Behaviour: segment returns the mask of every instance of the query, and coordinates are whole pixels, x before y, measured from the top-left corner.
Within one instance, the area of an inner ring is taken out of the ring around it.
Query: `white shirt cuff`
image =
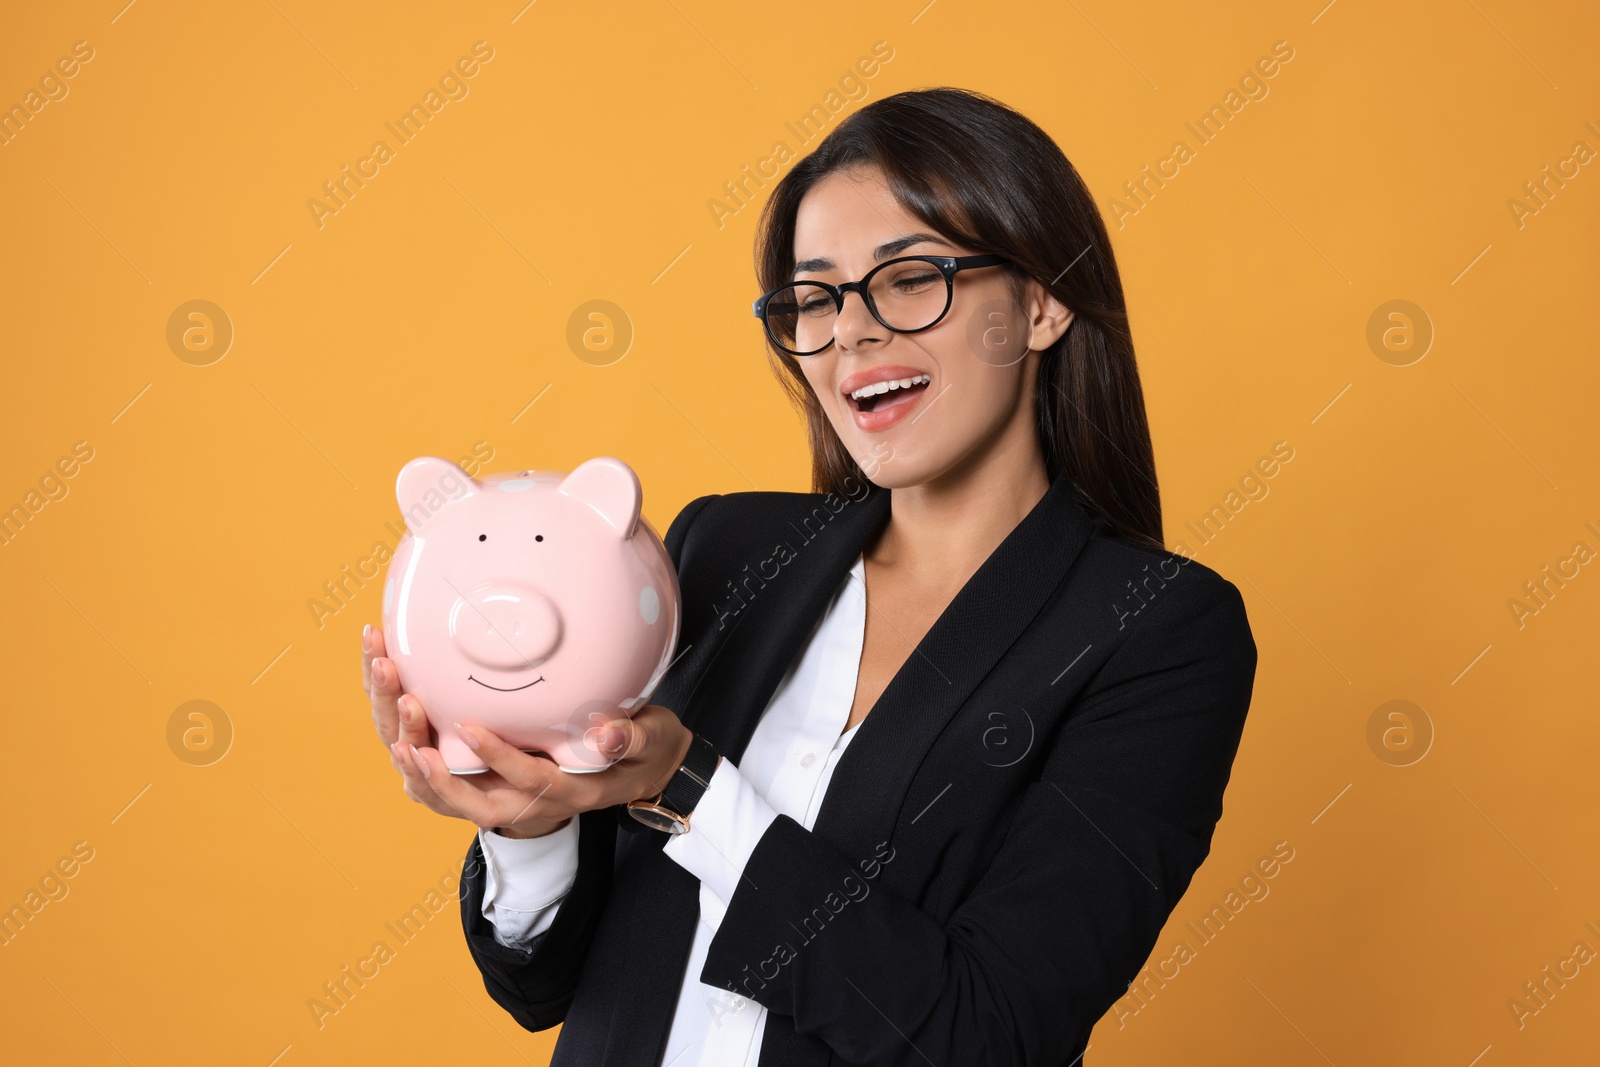
[[[725,907],[740,883],[746,863],[768,827],[779,814],[725,756],[710,779],[708,787],[690,815],[690,828],[687,832],[671,836],[662,848],[665,854],[700,879],[703,887],[711,892]]]
[[[492,926],[498,943],[517,949],[552,926],[559,905],[575,883],[578,867],[578,843],[579,819],[575,814],[566,827],[541,837],[522,839],[507,838],[481,828],[478,837],[487,868],[482,913]]]

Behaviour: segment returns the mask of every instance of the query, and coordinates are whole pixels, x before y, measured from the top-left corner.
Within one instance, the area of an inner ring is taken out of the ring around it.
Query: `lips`
[[[866,386],[882,382],[914,377],[931,373],[919,368],[903,365],[881,365],[854,372],[846,377],[840,384],[841,394],[848,398],[853,392]]]
[[[869,433],[880,432],[908,418],[912,412],[922,408],[924,398],[930,390],[926,385],[905,389],[898,389],[869,399],[876,402],[866,407],[852,402],[852,417],[859,430]]]
[[[927,390],[929,382],[921,382],[908,386],[902,385],[891,388],[886,392],[867,396],[851,401],[861,413],[885,410],[910,401],[911,397]]]

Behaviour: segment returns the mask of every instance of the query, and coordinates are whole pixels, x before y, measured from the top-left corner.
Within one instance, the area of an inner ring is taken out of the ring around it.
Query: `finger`
[[[595,734],[601,753],[614,760],[646,760],[654,754],[653,749],[664,735],[662,715],[673,715],[666,709],[651,704],[631,717],[624,716],[611,720]]]
[[[605,773],[594,775],[564,775],[570,784],[564,792],[574,809],[583,810],[659,793],[670,773],[659,783],[652,779],[652,765],[661,761],[647,759],[658,745],[659,725],[646,708],[631,717],[623,717],[602,722],[587,732],[584,742],[610,761]]]
[[[396,741],[391,747],[405,780],[407,794],[417,801],[442,814],[454,814],[447,802],[443,800],[433,786],[431,779],[437,772],[433,765],[425,764],[422,755],[424,751],[401,741]],[[442,769],[442,760],[438,760],[438,766]],[[449,778],[448,770],[442,772]]]
[[[392,660],[381,656],[374,656],[370,663],[371,681],[369,693],[374,723],[380,737],[386,745],[395,742],[399,737],[399,721],[397,701],[400,694],[398,675]]]
[[[432,747],[410,747],[409,751],[419,767],[427,770],[426,783],[445,806],[444,813],[469,820],[481,828],[488,828],[512,822],[479,788],[462,780],[449,772],[440,753]]]
[[[371,665],[373,658],[386,655],[386,648],[381,627],[368,624],[363,628],[362,641],[362,667],[363,689],[370,694],[371,686]]]
[[[516,789],[542,794],[545,789],[557,788],[552,798],[559,800],[565,799],[562,788],[567,784],[558,778],[554,762],[542,756],[529,755],[481,725],[471,724],[453,723],[459,737],[472,748],[489,769],[497,773]]]
[[[636,758],[637,754],[648,747],[648,730],[625,716],[603,720],[585,731],[583,742],[584,746],[592,749],[615,765],[626,759]]]
[[[429,721],[425,710],[418,699],[414,694],[400,694],[396,700],[398,723],[398,735],[400,741],[420,748],[431,745],[432,741]]]
[[[627,719],[612,724],[626,739],[623,749],[626,759],[646,773],[650,792],[659,792],[672,777],[686,756],[693,739],[692,733],[685,729],[674,711],[658,705],[648,705]]]

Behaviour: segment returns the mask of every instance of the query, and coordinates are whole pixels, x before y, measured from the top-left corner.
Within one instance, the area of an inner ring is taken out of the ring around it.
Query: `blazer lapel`
[[[1035,506],[990,555],[948,605],[886,688],[837,763],[812,830],[854,860],[870,858],[877,844],[888,839],[921,762],[957,711],[1031,622],[1060,583],[1094,528],[1094,519],[1063,474]]]
[[[846,502],[836,514],[823,504],[790,520],[768,536],[783,539],[791,554],[773,579],[764,582],[748,598],[706,665],[696,668],[698,677],[683,710],[684,723],[707,737],[721,754],[738,764],[781,679],[802,652],[804,643],[860,554],[889,519],[890,491],[869,482],[869,493],[858,499],[835,497]]]
[[[1094,528],[1094,518],[1064,474],[1059,474],[1039,502],[995,549],[952,600],[885,689],[836,766],[813,829],[853,858],[867,858],[888,835],[917,767],[958,709],[1035,617],[1064,576]],[[874,484],[868,495],[847,505],[825,525],[790,522],[794,557],[748,602],[700,675],[683,721],[710,739],[719,752],[738,763],[781,678],[801,653],[803,644],[857,558],[890,518],[890,491]]]
[[[889,491],[868,482],[869,492],[860,498],[834,497],[846,503],[836,512],[822,504],[788,522],[787,530],[762,531],[766,546],[781,538],[792,553],[773,579],[755,582],[726,630],[715,631],[669,672],[685,679],[665,681],[653,700],[676,710],[685,724],[708,738],[719,752],[737,764],[782,677],[866,543],[889,516]],[[629,915],[624,966],[609,977],[617,984],[614,1003],[633,1006],[613,1014],[607,1050],[623,1050],[630,1059],[637,1050],[651,1050],[649,1062],[661,1062],[675,1011],[674,999],[662,994],[700,976],[684,972],[698,917],[698,879],[662,853],[665,835],[648,830],[634,835],[618,853],[620,863],[638,867],[626,877],[619,867],[617,883],[631,886],[630,900],[617,902],[619,913]],[[730,547],[725,554],[733,590],[732,571],[744,554]]]
[[[1045,495],[992,553],[950,603],[889,684],[837,764],[813,830],[852,858],[865,858],[888,836],[918,766],[951,718],[1036,615],[1066,573],[1093,528],[1093,519],[1063,475],[1057,477]],[[684,723],[710,739],[718,751],[737,765],[778,685],[854,563],[890,517],[890,491],[872,484],[868,493],[833,512],[822,504],[788,522],[790,557],[744,601],[734,622],[682,670],[693,677],[687,697],[673,695]],[[631,885],[628,962],[619,976],[618,1002],[652,1005],[614,1019],[608,1048],[663,1050],[674,1007],[660,992],[700,976],[683,973],[697,915],[697,880],[661,852],[662,835],[640,834],[621,862],[640,865]],[[769,1019],[762,1061],[790,1049],[799,1063],[804,1043],[782,1019]]]

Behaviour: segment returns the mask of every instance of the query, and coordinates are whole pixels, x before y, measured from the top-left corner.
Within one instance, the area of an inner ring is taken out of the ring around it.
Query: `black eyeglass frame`
[[[990,254],[964,256],[917,255],[898,257],[881,263],[860,280],[837,285],[809,279],[797,279],[775,289],[754,301],[752,306],[753,314],[762,321],[764,331],[773,344],[788,354],[803,357],[820,354],[833,345],[833,337],[821,348],[808,352],[798,352],[785,345],[775,336],[766,316],[768,301],[784,290],[802,284],[818,287],[831,295],[836,306],[836,314],[842,314],[846,294],[856,291],[875,320],[890,332],[910,334],[929,330],[943,319],[953,304],[954,276],[962,270],[1011,263],[1007,257]],[[946,283],[947,293],[945,306],[928,325],[908,330],[898,329],[883,320],[870,295],[868,286],[876,274],[893,265],[909,261],[928,262],[938,268]]]

